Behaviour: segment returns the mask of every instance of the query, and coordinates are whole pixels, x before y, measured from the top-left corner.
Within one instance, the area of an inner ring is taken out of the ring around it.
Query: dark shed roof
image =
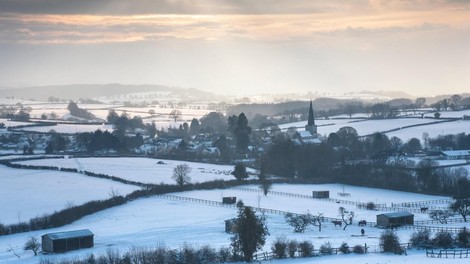
[[[42,237],[47,236],[52,240],[57,240],[74,238],[81,237],[94,236],[94,235],[91,231],[87,229],[84,229],[82,230],[69,231],[65,232],[49,233],[42,236]]]
[[[398,218],[403,217],[412,216],[414,215],[410,213],[405,211],[400,211],[402,212],[395,212],[380,214],[381,215],[382,215],[388,218]]]

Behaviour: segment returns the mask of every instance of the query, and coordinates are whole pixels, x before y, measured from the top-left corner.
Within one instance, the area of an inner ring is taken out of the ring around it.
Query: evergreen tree
[[[240,258],[245,261],[252,262],[254,253],[259,250],[265,245],[266,237],[269,234],[264,216],[259,217],[255,215],[254,211],[249,207],[240,207],[238,214],[237,223],[234,234],[231,238],[231,244],[233,252],[235,259]]]
[[[243,164],[239,163],[235,165],[234,170],[231,174],[234,175],[235,178],[240,181],[244,179],[248,178],[248,174],[247,173],[246,168]]]
[[[199,133],[200,127],[199,121],[195,118],[193,118],[190,125],[189,131],[190,135],[197,135]]]

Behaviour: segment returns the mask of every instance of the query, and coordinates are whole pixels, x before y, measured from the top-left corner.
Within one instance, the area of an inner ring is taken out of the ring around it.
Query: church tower
[[[313,110],[312,101],[310,101],[310,106],[309,111],[308,122],[306,126],[305,127],[306,131],[309,131],[312,135],[316,135],[317,133],[317,127],[315,124],[314,115]]]

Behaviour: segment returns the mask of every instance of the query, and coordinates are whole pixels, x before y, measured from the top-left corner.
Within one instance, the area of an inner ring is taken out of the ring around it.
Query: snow
[[[0,217],[0,223],[7,224],[17,223],[19,221],[27,221],[31,218],[45,214],[53,213],[54,211],[64,209],[68,204],[79,205],[89,201],[109,198],[112,190],[119,194],[124,195],[138,189],[136,186],[122,184],[117,182],[85,176],[80,174],[55,171],[16,169],[0,165],[0,207],[2,210]]]
[[[107,130],[110,132],[114,131],[113,130],[113,125],[109,125],[105,124],[100,125],[90,124],[92,125],[82,124],[58,124],[54,126],[46,126],[30,127],[26,127],[19,130],[27,131],[31,131],[47,133],[47,132],[54,131],[58,133],[74,133],[93,132],[99,129],[102,131],[106,131]]]
[[[91,253],[97,255],[104,254],[109,249],[117,249],[123,252],[136,248],[150,248],[160,245],[170,248],[180,248],[186,243],[195,247],[209,244],[217,248],[223,246],[229,246],[230,234],[224,233],[224,220],[237,216],[237,209],[171,200],[158,197],[152,197],[137,200],[118,207],[111,208],[83,218],[69,225],[63,227],[0,237],[0,262],[9,264],[18,263],[34,263],[40,258],[34,258],[31,252],[21,250],[23,244],[31,236],[38,237],[46,233],[85,229],[90,229],[95,235],[95,244],[94,248],[68,252],[63,254],[42,256],[42,258],[60,259],[65,258],[84,257]],[[361,227],[352,224],[345,230],[325,222],[320,233],[316,227],[310,227],[302,234],[294,233],[291,227],[286,224],[282,215],[266,214],[268,228],[271,235],[267,239],[264,251],[269,251],[274,240],[280,236],[299,241],[310,240],[316,248],[326,242],[330,242],[333,247],[338,247],[345,240],[350,246],[367,244],[371,250],[376,250],[378,243],[378,238],[384,230],[372,227],[364,227],[366,236],[359,236]],[[357,261],[377,261],[382,259],[388,259],[392,262],[379,262],[383,263],[395,263],[394,260],[403,261],[407,260],[411,263],[420,263],[428,260],[432,263],[441,263],[431,259],[427,259],[424,255],[424,251],[412,251],[410,257],[381,254],[338,256],[333,256],[307,259],[275,261],[272,263],[303,263],[325,261],[325,263],[362,263]],[[402,242],[407,242],[412,230],[398,230],[397,232]],[[20,255],[21,259],[16,258],[12,252],[7,251],[11,247]],[[306,206],[311,202],[300,200],[296,202]]]
[[[172,179],[173,170],[177,165],[184,164],[188,164],[192,170],[190,174],[193,183],[198,183],[220,179],[221,180],[232,180],[235,178],[230,173],[233,171],[234,167],[230,165],[219,165],[181,161],[169,160],[161,160],[146,158],[95,158],[49,159],[22,161],[19,164],[35,165],[56,166],[66,168],[74,168],[82,170],[114,176],[124,179],[143,183],[158,184],[162,183],[169,184],[175,184],[175,180]],[[158,161],[163,161],[165,164],[157,164]],[[249,172],[254,170],[247,169]]]
[[[434,138],[440,135],[451,134],[465,133],[469,133],[470,129],[470,121],[466,120],[460,120],[452,122],[447,122],[423,126],[419,126],[400,130],[387,133],[389,137],[395,136],[400,138],[405,142],[410,139],[414,137],[420,139],[422,142],[422,137],[423,133],[428,133],[430,138]]]
[[[4,118],[0,118],[0,123],[4,123],[6,128],[10,127],[21,126],[26,125],[30,125],[35,123],[28,122],[12,121],[8,119]]]
[[[463,118],[464,115],[470,116],[470,110],[464,110],[460,111],[439,111],[440,115],[440,118]],[[423,115],[426,117],[434,117],[434,113],[437,111],[434,111],[434,112]]]
[[[377,214],[384,213],[380,211],[361,209],[357,208],[355,204],[346,204],[329,201],[272,195],[265,196],[259,192],[253,192],[241,191],[235,188],[233,189],[196,191],[192,191],[174,194],[178,196],[215,201],[222,201],[222,197],[227,196],[234,196],[243,201],[245,205],[267,209],[286,211],[297,213],[305,213],[308,211],[314,215],[323,214],[323,217],[338,218],[338,208],[343,207],[350,211],[354,211],[358,220],[366,220],[369,222],[375,222]],[[311,190],[329,190],[333,197],[337,199],[366,203],[370,201],[377,203],[386,203],[388,200],[388,206],[391,206],[390,202],[396,203],[422,201],[444,199],[448,199],[448,197],[425,195],[410,193],[361,187],[347,186],[344,191],[352,193],[350,197],[343,197],[337,196],[337,192],[342,191],[342,186],[338,184],[312,185],[299,185],[281,184],[279,185],[274,185],[273,190],[298,194],[311,195]],[[428,214],[415,213],[415,220],[430,220]],[[257,186],[249,186],[250,189],[257,189]]]
[[[318,134],[327,136],[331,133],[336,132],[341,128],[347,126],[353,127],[357,132],[359,136],[363,136],[372,134],[376,132],[383,132],[395,129],[399,129],[407,126],[419,124],[427,124],[437,121],[433,119],[411,118],[397,118],[395,119],[365,120],[357,119],[319,120],[314,121],[318,126]],[[302,128],[306,124],[306,120],[302,122],[299,122],[281,125],[280,128],[298,127]],[[417,127],[426,129],[424,128],[431,127],[430,126]],[[410,130],[412,128],[408,128],[406,131]],[[416,134],[413,136],[420,135],[422,134]]]

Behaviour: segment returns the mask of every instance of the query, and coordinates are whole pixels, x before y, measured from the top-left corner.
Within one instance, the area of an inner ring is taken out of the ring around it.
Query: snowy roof
[[[77,238],[81,237],[94,236],[94,235],[91,231],[87,229],[84,229],[82,230],[69,231],[65,232],[49,233],[42,236],[42,237],[46,236],[50,237],[51,240],[57,240],[64,239]]]
[[[466,156],[470,155],[470,150],[455,150],[453,151],[442,151],[442,153],[446,156]]]
[[[410,213],[405,211],[400,211],[402,212],[395,212],[380,214],[378,215],[382,215],[388,218],[396,218],[409,216],[413,216],[414,215]]]
[[[313,137],[313,136],[310,131],[300,131],[298,132],[301,138],[312,137]]]

